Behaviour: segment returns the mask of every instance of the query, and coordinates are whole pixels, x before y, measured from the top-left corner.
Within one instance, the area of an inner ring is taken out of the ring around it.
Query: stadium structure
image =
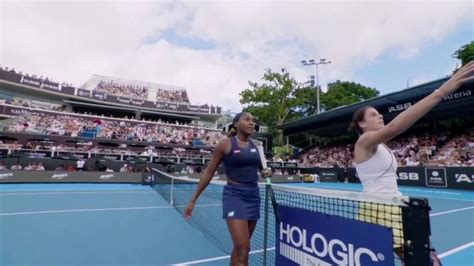
[[[222,133],[217,128],[217,121],[222,115],[222,107],[207,104],[197,105],[190,103],[186,88],[94,75],[80,87],[74,87],[66,83],[59,83],[34,75],[29,75],[3,68],[0,72],[0,96],[2,100],[0,107],[2,138],[4,145],[1,156],[9,158],[5,161],[8,169],[15,161],[11,155],[38,160],[46,158],[70,158],[65,160],[87,159],[104,156],[113,169],[118,170],[119,165],[114,162],[131,160],[140,156],[144,162],[152,162],[154,154],[156,162],[178,163],[183,155],[189,163],[204,164],[209,158],[210,147]],[[45,160],[42,165],[51,170],[65,163],[60,160]],[[154,130],[155,135],[161,134],[161,138],[146,139],[146,134]],[[15,152],[8,148],[8,144],[17,144],[24,147]],[[125,132],[124,123],[134,128],[135,132]],[[56,117],[68,126],[57,125],[54,121]],[[83,127],[74,127],[71,123],[82,123]],[[111,128],[113,132],[104,133]],[[94,166],[88,163],[89,168]]]

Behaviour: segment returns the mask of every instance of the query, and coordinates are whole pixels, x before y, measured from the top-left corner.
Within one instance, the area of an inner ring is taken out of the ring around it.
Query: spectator
[[[119,172],[129,172],[129,169],[127,164],[125,164],[120,168]]]
[[[36,166],[33,164],[35,163],[29,162],[27,166],[24,167],[24,170],[28,171],[35,170]]]
[[[76,162],[76,170],[79,171],[83,171],[84,169],[85,161],[82,159],[78,159]]]
[[[45,169],[42,163],[43,162],[38,162],[34,170],[41,171],[45,171]]]
[[[13,170],[21,170],[23,169],[22,165],[18,164],[20,163],[16,163],[12,165],[10,169]]]

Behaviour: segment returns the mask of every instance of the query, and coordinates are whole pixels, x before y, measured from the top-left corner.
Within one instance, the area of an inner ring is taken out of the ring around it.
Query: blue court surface
[[[151,188],[138,185],[84,184],[0,184],[0,265],[159,265],[182,264],[205,265],[229,265],[229,258],[184,220],[179,213]],[[474,192],[451,190],[401,187],[402,193],[406,195],[428,197],[432,208],[431,219],[434,246],[445,265],[474,265]],[[354,184],[318,183],[314,184],[292,184],[299,186],[361,191],[360,185]]]

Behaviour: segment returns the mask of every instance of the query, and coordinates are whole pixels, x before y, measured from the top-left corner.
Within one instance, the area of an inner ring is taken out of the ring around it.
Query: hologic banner
[[[276,265],[345,265],[351,266],[360,265],[394,265],[394,258],[392,248],[392,232],[390,228],[341,217],[324,214],[301,209],[278,205],[279,222],[276,226]]]

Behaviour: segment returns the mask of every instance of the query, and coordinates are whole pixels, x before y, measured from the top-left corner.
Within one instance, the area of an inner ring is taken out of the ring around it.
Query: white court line
[[[458,192],[446,191],[442,191],[430,189],[418,189],[404,188],[400,188],[401,191],[413,191],[426,194],[439,194],[456,195],[460,195],[462,194]]]
[[[447,251],[437,256],[441,259],[443,258],[459,252],[470,247],[474,246],[474,242],[470,242],[452,249]]]
[[[192,261],[179,263],[175,264],[170,264],[173,265],[179,266],[182,265],[188,265],[197,264],[214,261],[227,259],[231,257],[228,255],[226,256],[216,257],[205,259]],[[263,253],[263,249],[259,249],[261,250],[257,250],[249,252],[249,254]],[[275,250],[275,247],[270,247],[272,248],[267,248],[267,251]]]
[[[400,189],[402,192],[406,190],[409,190],[419,192],[414,194],[412,193],[407,193],[402,195],[407,196],[420,196],[429,198],[433,198],[449,200],[458,201],[473,202],[474,204],[474,200],[465,199],[451,198],[447,197],[437,196],[427,195],[430,194],[423,191],[420,190],[420,191],[412,189]],[[340,190],[351,191],[361,192],[362,191],[358,189],[348,188],[340,189]],[[453,193],[448,193],[448,195],[450,194],[454,194],[459,195],[461,194]],[[325,188],[328,189],[337,189],[335,188]]]
[[[456,212],[472,209],[474,209],[474,206],[470,206],[472,207],[461,208],[459,209],[455,209],[447,211],[434,213],[430,214],[430,217],[432,217],[446,214]]]
[[[66,192],[56,191],[54,192],[22,192],[4,193],[0,193],[0,196],[7,196],[28,195],[60,195],[79,194],[118,194],[139,193],[157,193],[154,191],[72,191]]]
[[[216,257],[205,259],[192,261],[173,264],[172,265],[180,266],[183,265],[188,265],[197,264],[214,261],[227,259],[231,257],[228,255],[226,256]],[[472,246],[474,246],[474,242],[471,242],[455,248],[438,255],[438,256],[441,260],[443,258],[459,252]],[[263,252],[263,249],[259,250],[258,250],[250,252],[249,254],[259,253]],[[274,247],[266,249],[269,251],[274,250],[275,250],[275,247]]]
[[[72,209],[60,210],[40,211],[26,212],[4,213],[0,213],[0,216],[8,216],[29,215],[40,214],[63,213],[86,212],[112,211],[133,210],[156,209],[166,209],[173,208],[173,206],[150,206],[148,207],[133,207],[113,208],[109,208],[87,209]],[[209,204],[205,205],[197,205],[194,207],[204,207],[221,206],[221,204]],[[175,206],[178,207],[187,207],[185,206]]]
[[[153,194],[157,192],[155,191],[75,191],[73,190],[65,192],[66,191],[62,190],[61,191],[39,192],[20,192],[0,193],[0,197],[2,196],[6,196],[29,195],[58,195],[79,194],[112,194],[145,193],[143,194],[148,193]],[[460,199],[452,198],[440,197],[432,196],[428,196],[428,198],[434,198],[450,200],[459,201],[473,202],[474,204],[474,200]],[[353,191],[359,191],[357,190],[350,190]]]
[[[423,197],[432,198],[441,199],[457,201],[472,202],[474,203],[474,200],[464,199],[451,198],[443,197],[432,196],[430,195],[431,196],[425,195],[420,195]],[[407,195],[410,196],[421,196],[419,195]]]

